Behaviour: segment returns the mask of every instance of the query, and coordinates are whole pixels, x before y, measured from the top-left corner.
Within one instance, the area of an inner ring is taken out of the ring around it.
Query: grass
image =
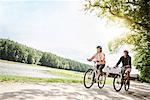
[[[72,71],[66,70],[61,69],[49,68],[49,73],[56,75],[60,76],[58,75],[60,75],[64,77],[76,79],[81,79],[82,78],[83,80],[84,73]]]
[[[112,84],[113,82],[113,78],[109,77],[106,77],[106,84]]]
[[[0,81],[2,82],[6,81],[4,82],[43,82],[58,83],[82,83],[82,80],[75,80],[71,79],[57,78],[37,78],[31,77],[17,76],[5,76],[7,75],[3,76],[5,75],[0,75]]]
[[[18,62],[17,62],[5,60],[0,59],[0,62],[4,63],[15,64],[20,63]]]
[[[83,83],[83,81],[84,73],[82,72],[77,72],[68,70],[60,69],[46,67],[48,71],[48,73],[59,76],[63,77],[61,78],[36,78],[32,77],[18,76],[2,75],[0,75],[0,81],[8,81],[23,82],[44,82],[59,83]],[[45,66],[43,66],[33,65],[20,63],[16,62],[8,61],[4,60],[0,60],[0,62],[6,63],[17,64],[21,64],[26,65],[30,67],[38,67],[40,68]],[[113,81],[112,80],[114,79],[107,77],[106,84],[112,84]]]
[[[60,69],[59,70],[54,68],[50,68],[49,72],[52,74],[59,75],[72,79],[76,80],[80,80],[83,81],[84,75],[84,73],[80,72],[71,71]],[[106,84],[112,84],[113,82],[113,78],[109,77],[106,77]]]
[[[79,84],[83,83],[83,79],[73,79],[59,78],[37,78],[31,77],[17,76],[2,75],[0,75],[0,82],[5,82],[3,81],[8,82],[43,82],[58,83],[81,83]],[[112,84],[112,80],[114,79],[107,77],[106,84]]]

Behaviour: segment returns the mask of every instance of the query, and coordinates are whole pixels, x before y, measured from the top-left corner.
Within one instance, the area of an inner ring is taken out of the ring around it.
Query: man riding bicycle
[[[119,66],[118,65],[122,62],[122,70],[125,70],[125,73],[127,77],[125,77],[129,83],[131,69],[131,57],[129,56],[129,52],[126,50],[124,50],[124,54],[119,60],[115,67],[115,68]]]
[[[102,70],[105,66],[106,61],[105,60],[105,55],[102,51],[102,47],[101,46],[97,46],[97,53],[93,55],[90,59],[86,59],[89,61],[93,61],[92,60],[96,61],[97,65],[97,69],[99,69],[101,74],[102,74]]]

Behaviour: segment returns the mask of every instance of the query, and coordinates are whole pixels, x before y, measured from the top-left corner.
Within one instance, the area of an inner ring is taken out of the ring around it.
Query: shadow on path
[[[106,85],[103,89],[99,89],[96,85],[89,89],[83,88],[85,87],[79,84],[41,84],[27,84],[21,83],[23,84],[18,84],[14,85],[14,86],[18,85],[18,89],[14,88],[16,89],[16,91],[10,92],[6,92],[0,93],[0,100],[58,100],[62,99],[63,100],[150,100],[150,88],[142,86],[138,88],[138,84],[137,86],[131,86],[131,88],[129,92],[124,91],[124,87],[120,92],[116,92],[110,85]],[[25,86],[27,85],[28,87]],[[144,90],[145,88],[145,92]]]

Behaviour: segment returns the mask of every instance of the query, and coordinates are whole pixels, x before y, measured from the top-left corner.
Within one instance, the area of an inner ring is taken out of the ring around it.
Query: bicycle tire
[[[117,89],[115,83],[116,80],[118,76],[121,77],[118,73],[117,76],[116,74],[113,81],[113,85],[114,89],[118,92],[122,89],[123,84],[123,80],[121,78],[121,83],[120,82],[121,86],[120,84],[120,88]]]
[[[98,86],[101,90],[104,86],[106,81],[106,75],[101,75],[101,73],[98,77]],[[104,79],[104,81],[101,86],[100,81],[100,77],[104,77],[103,81]]]
[[[93,75],[91,84],[88,86],[87,87],[86,80],[86,76],[88,72],[92,71],[93,73],[93,69],[89,69],[85,72],[84,77],[84,86],[89,89],[90,88],[91,88],[94,83],[95,75],[96,74]]]
[[[130,80],[127,84],[127,82],[125,82],[124,87],[125,91],[128,91],[130,87]]]

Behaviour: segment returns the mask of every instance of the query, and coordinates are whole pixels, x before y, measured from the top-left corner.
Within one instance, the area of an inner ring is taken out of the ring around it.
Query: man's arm
[[[116,66],[116,67],[121,63],[122,59],[122,56],[117,63]]]
[[[129,64],[131,68],[131,56],[129,59]]]

